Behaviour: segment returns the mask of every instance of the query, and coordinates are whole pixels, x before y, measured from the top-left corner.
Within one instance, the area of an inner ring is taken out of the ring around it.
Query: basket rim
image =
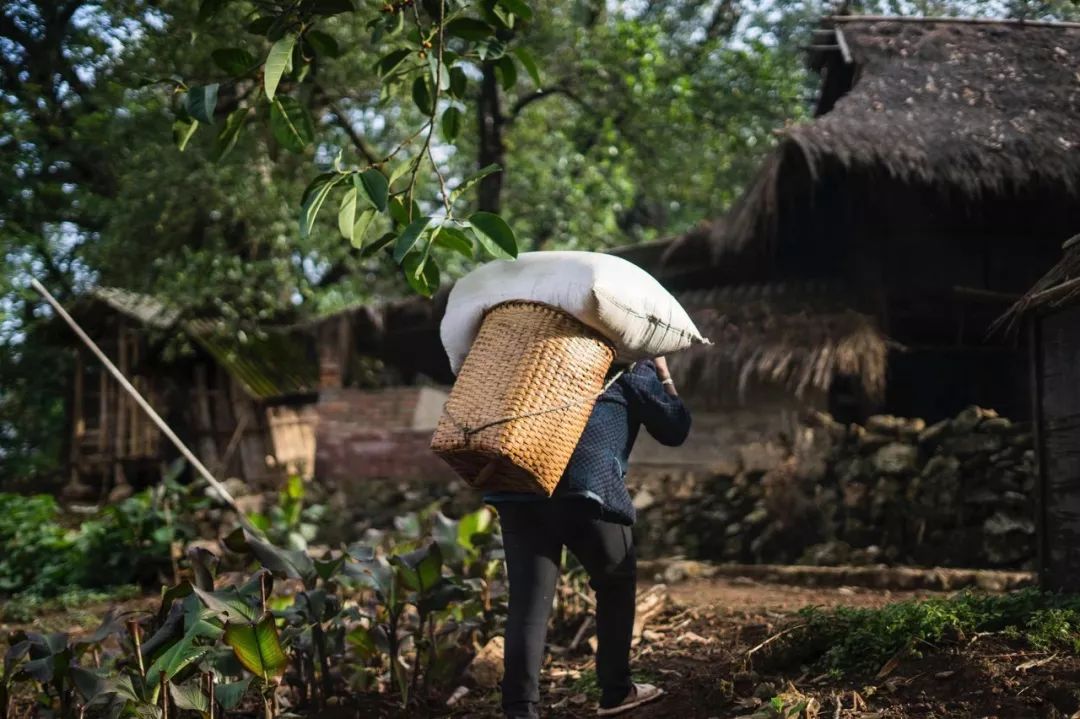
[[[602,343],[617,354],[615,342],[611,340],[570,313],[559,307],[546,303],[532,300],[520,299],[513,299],[500,302],[486,309],[481,317],[481,324],[493,311],[513,306],[529,306],[541,308],[563,316],[577,324],[589,337]]]

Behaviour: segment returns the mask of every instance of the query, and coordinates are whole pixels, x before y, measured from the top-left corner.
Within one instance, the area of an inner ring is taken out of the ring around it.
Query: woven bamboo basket
[[[514,301],[501,304],[489,310],[452,389],[430,447],[471,485],[487,491],[514,491],[550,495],[560,479],[579,440],[614,359],[614,350],[607,341],[564,311],[536,302]]]

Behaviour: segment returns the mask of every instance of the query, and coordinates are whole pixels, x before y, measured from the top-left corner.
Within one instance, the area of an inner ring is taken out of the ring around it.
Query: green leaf
[[[314,128],[312,120],[307,110],[296,99],[289,96],[280,96],[271,103],[270,126],[275,139],[285,148],[296,153],[302,152],[314,139]]]
[[[352,0],[314,0],[313,7],[315,13],[324,16],[330,16],[342,13],[350,12],[354,12],[355,10]]]
[[[147,670],[146,677],[152,688],[151,703],[156,703],[160,688],[160,678],[163,674],[165,679],[169,681],[185,669],[201,660],[209,651],[209,646],[199,646],[194,643],[195,637],[189,634],[165,651]]]
[[[420,217],[407,226],[398,238],[395,244],[393,257],[396,262],[401,263],[416,244],[431,222],[432,217]]]
[[[458,253],[467,259],[473,259],[474,253],[474,246],[472,240],[459,228],[446,224],[444,224],[435,240],[435,244]]]
[[[346,640],[363,662],[378,655],[379,648],[375,639],[372,635],[371,629],[362,626],[358,626],[346,635]]]
[[[251,552],[264,567],[272,572],[284,575],[289,578],[301,580],[306,586],[311,584],[315,581],[317,574],[313,560],[306,552],[280,548],[262,540],[247,532],[246,537]]]
[[[459,67],[452,67],[449,72],[450,74],[450,91],[451,95],[459,99],[464,97],[467,89],[467,76],[463,69]]]
[[[425,297],[431,297],[441,284],[439,269],[433,258],[427,257],[422,252],[413,252],[406,256],[402,263],[402,267],[407,281],[411,288],[419,294]]]
[[[453,142],[460,131],[461,119],[462,115],[459,109],[453,106],[449,106],[444,112],[442,116],[442,132],[444,139],[448,142]]]
[[[380,77],[385,77],[395,70],[407,58],[411,55],[411,50],[405,49],[400,49],[389,53],[378,60],[375,64],[374,68]]]
[[[496,172],[500,172],[502,168],[497,164],[491,164],[482,168],[475,173],[465,178],[460,185],[451,192],[448,199],[452,203],[458,199],[463,194],[485,177]]]
[[[282,76],[292,65],[292,54],[297,38],[293,35],[288,35],[278,40],[271,48],[266,60],[264,68],[264,87],[268,100],[273,100]]]
[[[240,593],[236,587],[230,587],[217,591],[206,591],[194,586],[194,592],[211,612],[222,615],[226,619],[235,620],[242,619],[253,621],[258,614],[258,610]]]
[[[316,178],[305,191],[300,214],[300,227],[301,237],[305,238],[309,236],[313,227],[319,211],[333,186],[341,179],[342,175],[335,173],[325,173]]]
[[[412,220],[420,216],[420,212],[419,207],[414,200],[411,205],[411,210],[405,206],[405,199],[401,196],[396,196],[389,202],[388,207],[390,214],[394,221],[401,225],[407,225],[411,224]]]
[[[370,168],[359,175],[357,189],[362,189],[374,208],[381,212],[386,211],[387,207],[389,188],[389,182],[382,172],[374,168]]]
[[[215,83],[203,86],[196,86],[189,89],[186,100],[186,109],[189,115],[196,120],[212,125],[214,121],[213,115],[217,102],[219,85]]]
[[[351,244],[358,249],[362,248],[364,239],[373,221],[377,214],[374,209],[367,209],[362,212],[354,224],[351,238]]]
[[[429,58],[429,68],[431,75],[431,85],[433,88],[437,84],[440,91],[444,91],[448,89],[450,85],[450,80],[447,63],[440,63],[434,52]]]
[[[361,253],[361,257],[367,258],[372,256],[390,245],[396,240],[397,236],[395,232],[387,232],[378,239],[365,247]]]
[[[538,89],[542,86],[541,77],[539,70],[534,58],[527,48],[521,47],[517,47],[513,52],[527,72]]]
[[[197,129],[199,124],[197,120],[189,120],[177,119],[173,124],[172,128],[173,134],[173,140],[180,152],[185,151],[187,144]]]
[[[410,170],[414,162],[414,158],[409,158],[398,165],[391,171],[389,179],[389,185],[391,186],[399,179],[407,174]]]
[[[239,681],[228,683],[217,684],[214,688],[216,702],[227,712],[235,710],[240,704],[252,681],[252,677],[249,676]]]
[[[449,35],[472,41],[481,41],[493,35],[495,30],[491,26],[484,22],[473,18],[458,18],[447,23],[444,27],[444,32]]]
[[[266,682],[281,676],[287,667],[288,659],[283,650],[273,616],[267,612],[256,624],[226,624],[223,642],[232,648],[237,658],[246,669]]]
[[[215,139],[214,161],[221,161],[235,146],[248,114],[248,108],[239,108],[228,115],[224,127]]]
[[[518,76],[516,66],[511,56],[504,55],[496,61],[496,68],[501,77],[501,84],[505,92],[509,91],[516,85]]]
[[[229,0],[203,0],[200,4],[197,16],[197,23],[201,25],[206,23],[217,15]]]
[[[232,76],[237,76],[245,74],[255,67],[257,60],[250,52],[241,48],[230,47],[214,50],[211,54],[212,61],[222,70]]]
[[[338,223],[339,231],[345,239],[352,241],[356,217],[357,189],[354,187],[347,190],[341,201],[338,216]]]
[[[533,11],[524,0],[498,0],[498,3],[507,10],[523,20],[528,21],[532,19],[533,15]]]
[[[246,30],[250,33],[261,36],[267,36],[275,23],[275,18],[270,16],[256,18],[247,24]]]
[[[425,75],[415,78],[412,88],[412,97],[415,104],[420,111],[425,115],[430,116],[433,112],[433,97],[429,86],[428,79]]]
[[[304,36],[308,43],[318,55],[329,58],[338,58],[341,54],[341,49],[335,38],[327,33],[317,30],[311,30]]]
[[[444,578],[440,578],[430,589],[425,589],[417,605],[417,609],[422,615],[435,611],[441,611],[447,608],[452,603],[467,599],[472,595],[468,589]]]
[[[172,700],[179,709],[203,713],[209,711],[210,706],[209,697],[204,693],[202,685],[202,675],[183,684],[169,684],[169,692]]]
[[[516,258],[518,253],[517,242],[512,230],[506,222],[497,215],[486,212],[476,212],[468,219],[474,234],[486,250],[495,257],[502,257],[506,256]]]

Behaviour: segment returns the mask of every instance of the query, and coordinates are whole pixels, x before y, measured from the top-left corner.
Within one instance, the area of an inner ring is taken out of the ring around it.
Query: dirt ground
[[[927,647],[922,657],[904,658],[878,676],[830,676],[792,662],[778,661],[768,652],[798,620],[797,611],[804,607],[875,607],[898,601],[944,595],[934,591],[894,591],[853,587],[803,587],[735,577],[690,580],[667,587],[664,607],[647,621],[634,654],[634,670],[641,679],[662,686],[668,694],[659,701],[627,714],[633,719],[751,719],[794,718],[827,719],[1080,719],[1080,659],[1072,653],[1037,653],[999,635],[964,637],[944,648]],[[595,704],[589,695],[593,656],[584,641],[573,651],[554,646],[544,677],[544,718],[563,719],[595,716]],[[413,716],[499,718],[497,691],[473,687],[451,707],[442,700],[421,711],[414,709],[403,715],[385,701],[364,702],[363,707],[341,707],[322,713],[329,719]],[[65,631],[106,610],[104,606],[82,608],[75,617],[69,614],[38,618],[35,628]],[[789,707],[807,701],[803,714],[768,713],[769,701],[779,695]],[[131,609],[148,600],[126,602]],[[5,634],[15,626],[0,626]]]
[[[879,677],[869,676],[836,678],[799,666],[761,666],[755,649],[797,622],[794,612],[806,606],[878,607],[893,602],[944,594],[930,591],[894,591],[850,587],[809,588],[739,579],[718,578],[695,580],[669,587],[670,606],[647,626],[644,638],[635,650],[634,669],[642,678],[662,686],[668,695],[627,715],[635,719],[719,719],[788,717],[783,713],[768,713],[769,700],[780,695],[790,707],[807,701],[806,711],[789,716],[828,719],[1045,719],[1080,716],[1080,660],[1074,655],[1026,652],[999,636],[973,636],[938,652],[928,648],[923,658],[904,659]],[[595,705],[582,690],[581,674],[589,674],[592,657],[555,656],[545,672],[545,717],[564,719],[595,716]],[[460,708],[445,715],[488,719],[499,716],[494,695],[462,700]]]

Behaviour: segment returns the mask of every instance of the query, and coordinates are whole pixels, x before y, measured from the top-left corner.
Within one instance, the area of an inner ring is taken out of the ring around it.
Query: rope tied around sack
[[[455,418],[448,408],[448,403],[443,405],[443,413],[458,430],[462,432],[463,438],[467,441],[477,434],[489,428],[514,421],[521,420],[570,409],[597,400],[625,373],[633,370],[635,365],[631,364],[628,368],[618,371],[604,385],[599,392],[591,396],[557,406],[518,415],[513,415],[490,421],[474,428]]]

